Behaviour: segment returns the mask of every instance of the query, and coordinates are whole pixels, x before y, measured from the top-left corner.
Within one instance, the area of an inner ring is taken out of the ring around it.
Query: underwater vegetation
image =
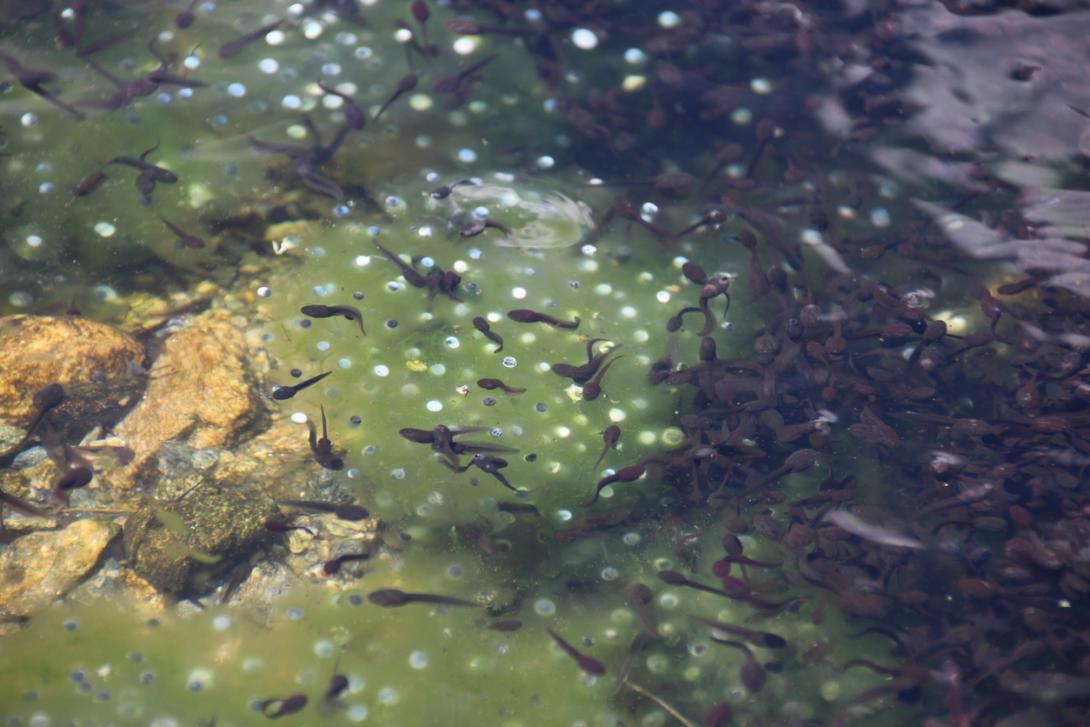
[[[1084,602],[1090,587],[1085,466],[1088,459],[1085,137],[1090,88],[1070,65],[1013,36],[1085,45],[1088,13],[1054,4],[666,2],[315,2],[25,3],[0,19],[3,311],[0,335],[36,326],[93,342],[89,318],[125,328],[124,372],[36,352],[0,376],[3,546],[0,712],[7,724],[399,724],[602,725],[1081,724],[1090,690]],[[92,517],[124,532],[41,608],[16,611],[35,567],[20,554]]]

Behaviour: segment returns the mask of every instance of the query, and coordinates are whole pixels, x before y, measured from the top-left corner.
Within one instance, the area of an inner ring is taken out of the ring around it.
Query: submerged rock
[[[244,432],[264,414],[264,408],[258,396],[244,335],[223,314],[215,313],[201,318],[168,338],[150,373],[150,381],[145,396],[116,429],[116,434],[127,442],[134,453],[133,461],[112,480],[115,487],[126,488],[133,486],[165,443],[183,439],[191,446],[199,449],[228,446],[238,441]]]
[[[115,525],[98,520],[84,519],[75,521],[62,530],[32,533],[18,539],[0,553],[0,620],[12,620],[26,618],[46,607],[78,584],[95,566],[105,548],[119,531]]]
[[[51,420],[64,421],[66,430],[71,423],[86,431],[94,424],[93,418],[125,406],[144,384],[140,374],[144,353],[143,347],[132,337],[109,325],[74,316],[47,316],[13,315],[0,318],[0,423],[9,432],[2,439],[11,440],[9,427],[28,428],[35,417],[34,395],[49,384],[62,384],[65,394],[64,404],[51,414]]]
[[[198,474],[192,474],[187,489],[171,501],[147,500],[126,522],[124,540],[134,571],[160,591],[175,594],[204,592],[211,589],[219,578],[249,553],[270,532],[264,528],[265,521],[278,513],[274,501],[255,488],[244,486],[222,488]]]

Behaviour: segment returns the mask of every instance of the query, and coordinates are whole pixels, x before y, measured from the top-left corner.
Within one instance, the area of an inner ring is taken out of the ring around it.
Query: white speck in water
[[[336,645],[331,641],[323,639],[315,642],[313,646],[313,651],[317,657],[328,658],[334,655],[336,651]]]
[[[673,28],[678,26],[681,20],[680,16],[674,11],[667,10],[660,13],[657,19],[661,28]]]
[[[571,40],[576,47],[583,50],[591,50],[598,46],[599,40],[596,34],[591,30],[584,28],[576,28],[571,35]]]
[[[373,367],[373,371],[377,376],[382,377],[386,377],[389,375],[390,371],[389,367],[383,364],[379,364]]]
[[[231,626],[231,620],[229,616],[225,615],[218,615],[213,619],[212,624],[214,630],[223,632]]]
[[[454,41],[452,48],[456,54],[465,56],[474,52],[477,47],[477,43],[474,39],[467,37],[461,37]]]
[[[515,368],[517,365],[517,359],[512,356],[507,356],[502,359],[501,363],[504,367],[509,368]]]
[[[260,71],[266,74],[275,74],[279,69],[279,63],[276,59],[267,57],[263,59],[257,64]]]
[[[772,84],[768,79],[762,78],[753,78],[750,84],[752,90],[756,93],[764,95],[770,93],[772,90]]]
[[[443,408],[443,404],[437,400],[429,400],[426,404],[426,409],[431,412],[435,413],[441,411]]]
[[[113,236],[116,232],[116,228],[112,223],[105,221],[100,221],[94,225],[93,229],[99,236],[107,238]]]
[[[236,82],[229,84],[227,90],[228,94],[236,98],[240,98],[246,96],[247,89],[245,85],[241,83]]]
[[[428,657],[425,651],[419,650],[415,650],[410,655],[408,661],[411,668],[418,670],[422,670],[428,666]]]
[[[308,417],[306,413],[296,411],[291,416],[291,420],[293,423],[302,424],[306,423],[308,421]]]

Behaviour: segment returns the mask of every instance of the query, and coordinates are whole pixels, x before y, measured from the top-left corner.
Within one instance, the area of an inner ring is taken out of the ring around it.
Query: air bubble
[[[533,607],[536,614],[540,616],[549,616],[555,614],[556,610],[556,606],[554,602],[545,598],[536,600]]]

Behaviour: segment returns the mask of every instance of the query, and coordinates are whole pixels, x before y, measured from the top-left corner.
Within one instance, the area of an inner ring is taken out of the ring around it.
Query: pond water
[[[370,0],[141,2],[0,1],[0,725],[322,724],[563,726],[754,725],[1081,725],[1090,709],[1090,499],[1090,304],[1090,9],[1064,0],[907,2]]]

